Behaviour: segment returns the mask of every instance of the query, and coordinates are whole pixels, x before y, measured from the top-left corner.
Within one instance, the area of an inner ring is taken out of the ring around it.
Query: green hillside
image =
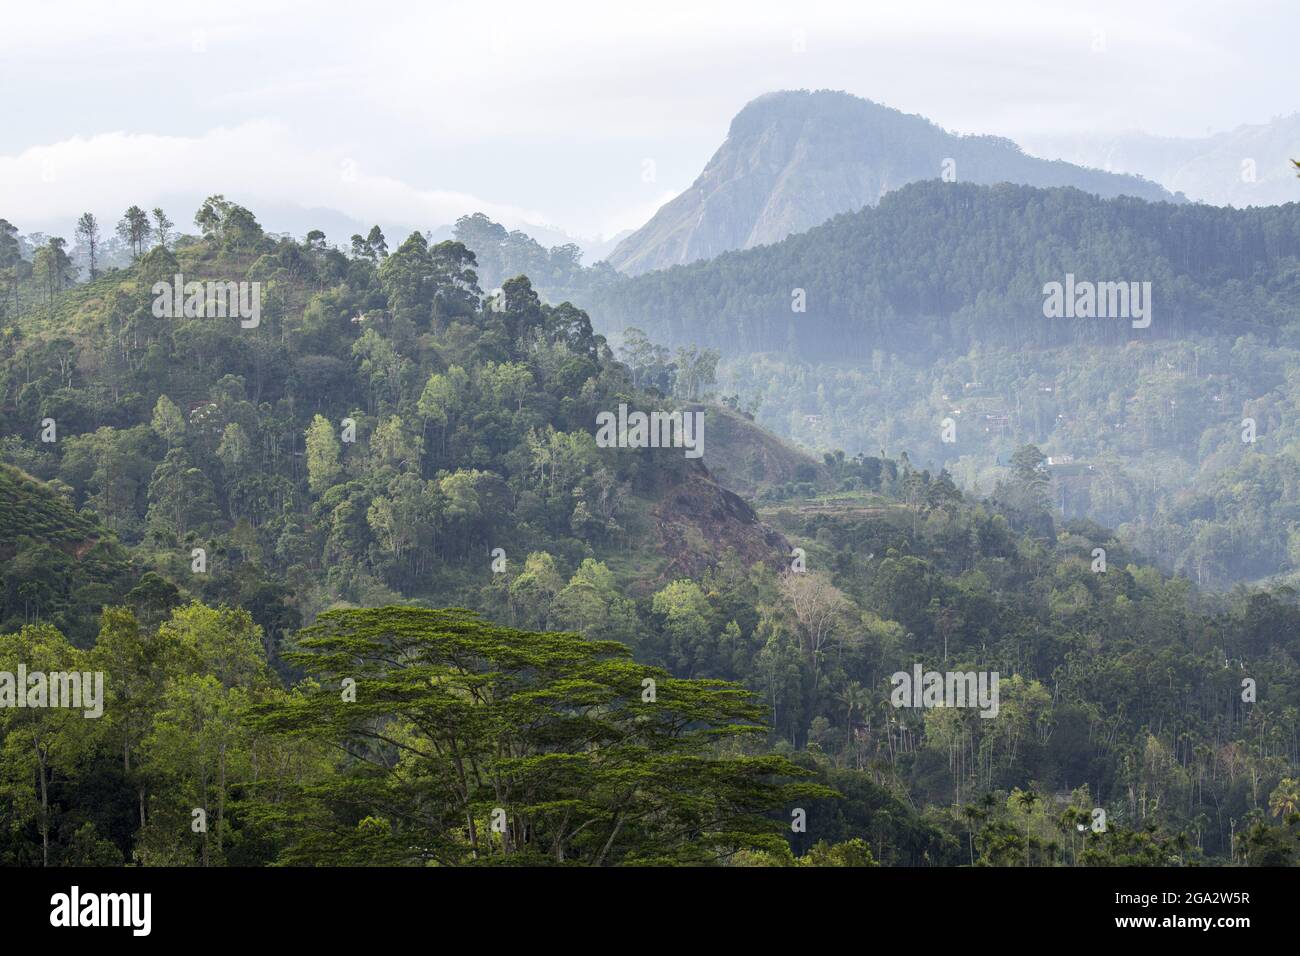
[[[68,501],[48,486],[12,466],[0,464],[0,549],[11,550],[24,537],[51,544],[75,546],[91,543],[100,532],[92,519],[75,511]]]
[[[1299,383],[1294,373],[1300,348],[1300,205],[1239,209],[1096,198],[1078,191],[932,182],[912,184],[885,197],[880,204],[774,244],[601,287],[583,299],[610,335],[633,327],[663,342],[717,348],[719,387],[755,413],[757,423],[815,454],[896,455],[905,451],[918,466],[948,470],[964,489],[986,492],[1007,478],[1011,454],[1028,443],[1044,450],[1053,503],[1066,519],[1090,518],[1121,530],[1124,540],[1164,566],[1207,587],[1222,588],[1300,570]],[[1043,288],[1068,276],[1091,282],[1150,283],[1151,325],[1136,329],[1131,318],[1047,318]]]
[[[577,306],[542,302],[523,275],[485,293],[466,247],[413,234],[390,249],[380,229],[340,250],[316,232],[301,240],[265,235],[250,210],[213,196],[194,218],[201,233],[143,249],[132,266],[59,290],[37,272],[0,292],[17,300],[0,361],[0,438],[7,506],[0,580],[0,667],[106,672],[104,722],[49,709],[0,709],[10,760],[0,762],[11,824],[0,832],[0,859],[13,864],[271,865],[300,864],[1114,865],[1295,862],[1300,849],[1288,811],[1300,770],[1300,601],[1288,587],[1215,594],[1159,570],[1110,529],[1061,517],[1046,456],[1030,443],[1009,449],[999,477],[977,495],[898,446],[811,458],[748,419],[749,400],[715,377],[716,353],[633,341],[622,362]],[[702,459],[676,448],[598,443],[598,415],[620,407],[704,413]],[[158,316],[152,286],[175,277],[260,284],[259,322],[202,314]],[[1001,680],[989,708],[904,709],[891,684],[917,669]],[[1110,824],[1082,836],[1076,825],[1101,808]],[[42,419],[56,419],[57,442],[39,441]],[[192,829],[193,808],[207,808],[207,830]]]
[[[602,332],[635,326],[666,345],[716,346],[725,356],[778,351],[800,360],[871,362],[876,352],[928,359],[963,354],[974,346],[1040,347],[1179,340],[1198,335],[1255,336],[1270,344],[1296,344],[1300,335],[1300,204],[1242,209],[1146,202],[1126,197],[1104,200],[1077,190],[930,181],[911,184],[884,197],[877,207],[846,214],[781,242],[636,277],[592,293],[580,302],[598,316]],[[1133,328],[1129,320],[1044,318],[1044,285],[1070,275],[1092,282],[1150,282],[1154,312],[1149,328]],[[803,290],[804,311],[798,311],[795,290]]]

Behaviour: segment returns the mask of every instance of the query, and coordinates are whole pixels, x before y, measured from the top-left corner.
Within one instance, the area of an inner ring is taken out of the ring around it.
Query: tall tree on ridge
[[[97,256],[100,239],[99,225],[95,216],[89,212],[84,212],[78,220],[76,225],[75,234],[78,244],[86,248],[89,264],[89,275],[92,280],[98,276],[97,261]]]
[[[158,239],[159,244],[163,249],[167,249],[167,242],[171,235],[170,229],[175,225],[167,216],[162,208],[156,206],[152,212],[154,223],[153,230]]]
[[[117,225],[116,231],[119,237],[130,246],[133,260],[138,259],[152,231],[147,213],[137,205],[131,205]]]

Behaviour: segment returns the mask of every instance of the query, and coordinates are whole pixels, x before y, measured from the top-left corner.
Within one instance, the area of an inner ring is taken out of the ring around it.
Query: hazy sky
[[[663,202],[689,185],[725,136],[730,119],[749,99],[776,88],[842,89],[929,118],[954,131],[1006,134],[1137,129],[1172,135],[1200,135],[1293,112],[1299,107],[1295,71],[1300,2],[896,2],[573,2],[279,3],[267,2],[25,2],[0,0],[0,84],[5,103],[0,131],[0,214],[25,230],[71,233],[71,221],[86,208],[113,223],[128,204],[163,205],[185,228],[203,196],[217,191],[253,209],[269,229],[302,230],[317,223],[337,242],[354,221],[379,222],[389,234],[447,224],[466,211],[482,210],[513,225],[548,223],[586,238],[640,225]]]

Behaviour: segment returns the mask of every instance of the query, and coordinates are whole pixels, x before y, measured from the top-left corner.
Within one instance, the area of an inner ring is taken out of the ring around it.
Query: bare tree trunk
[[[218,799],[217,826],[216,830],[218,851],[220,852],[223,842],[224,820],[224,803],[226,784],[226,770],[225,753],[226,747],[223,742],[220,752],[219,769],[219,786]]]
[[[48,867],[49,843],[49,820],[48,787],[45,762],[43,755],[38,751],[38,767],[41,795],[42,812],[41,819],[42,849],[42,867]]]
[[[615,824],[605,844],[601,850],[593,864],[596,867],[602,866],[612,846],[617,835],[620,831],[624,821],[623,813],[619,812],[616,818]]]

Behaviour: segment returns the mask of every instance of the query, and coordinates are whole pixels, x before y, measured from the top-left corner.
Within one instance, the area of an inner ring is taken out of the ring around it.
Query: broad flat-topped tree
[[[531,632],[493,625],[466,611],[390,607],[329,612],[303,633],[293,657],[313,678],[257,718],[263,729],[333,740],[347,755],[342,772],[324,783],[303,786],[295,798],[257,810],[288,839],[282,860],[298,863],[464,864],[525,862],[603,865],[623,863],[707,863],[740,848],[779,849],[784,821],[767,813],[834,792],[799,780],[806,773],[782,757],[737,755],[745,738],[762,738],[762,710],[741,686],[718,680],[681,680],[633,661],[625,645],[563,633]]]

